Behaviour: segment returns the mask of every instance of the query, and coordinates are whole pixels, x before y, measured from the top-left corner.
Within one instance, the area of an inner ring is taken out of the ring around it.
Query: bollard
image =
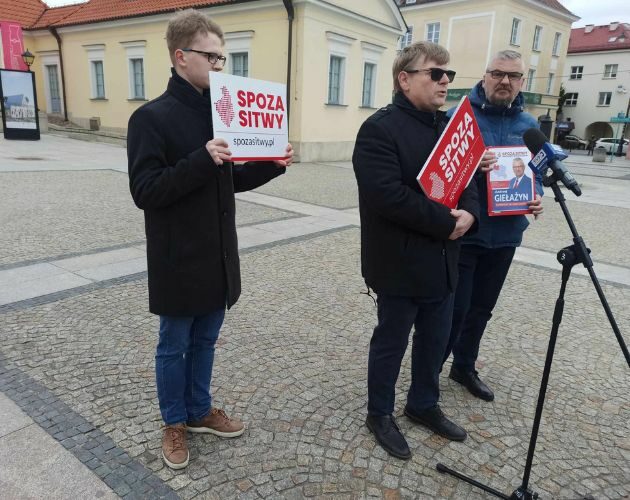
[[[593,157],[592,161],[595,162],[605,162],[606,160],[607,152],[605,147],[601,146],[594,148],[593,153]]]

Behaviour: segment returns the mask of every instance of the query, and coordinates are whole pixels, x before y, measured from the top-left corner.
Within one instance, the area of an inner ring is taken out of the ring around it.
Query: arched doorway
[[[597,139],[605,137],[614,137],[612,128],[609,123],[605,122],[594,122],[587,126],[585,130],[585,138],[588,140],[592,135]]]

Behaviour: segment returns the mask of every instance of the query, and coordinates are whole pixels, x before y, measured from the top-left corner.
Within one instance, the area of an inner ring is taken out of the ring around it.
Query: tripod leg
[[[440,463],[436,464],[436,468],[439,472],[451,475],[470,484],[487,492],[497,497],[505,500],[509,500],[510,497],[502,493],[497,490],[483,484],[456,471]]]
[[[562,282],[560,292],[556,302],[554,311],[551,335],[549,341],[544,369],[540,387],[539,394],[528,452],[521,490],[527,490],[539,430],[545,398],[555,347],[557,336],[563,313],[564,305],[564,296],[568,279],[570,274],[571,266],[565,266],[562,275]]]

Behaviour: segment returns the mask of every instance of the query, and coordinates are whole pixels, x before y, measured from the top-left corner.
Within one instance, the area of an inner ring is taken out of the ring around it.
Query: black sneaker
[[[379,416],[368,416],[365,424],[374,435],[377,441],[387,453],[395,457],[406,460],[411,458],[412,454],[404,437],[399,428],[393,415]]]
[[[435,406],[420,412],[415,412],[406,407],[403,413],[411,420],[424,426],[441,436],[453,441],[464,441],[468,435],[464,429],[448,419],[443,413],[439,406]]]
[[[478,372],[474,370],[470,372],[461,371],[454,366],[452,366],[448,377],[464,386],[470,393],[477,397],[486,401],[494,401],[494,394],[490,388],[478,377]]]

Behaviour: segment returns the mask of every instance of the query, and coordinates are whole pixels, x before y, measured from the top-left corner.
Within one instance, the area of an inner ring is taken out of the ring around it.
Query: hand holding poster
[[[282,84],[214,72],[210,72],[210,93],[212,104],[212,117],[215,138],[222,138],[226,140],[232,153],[232,161],[265,160],[281,160],[285,158],[285,150],[288,143],[288,127],[286,109],[286,85]]]
[[[524,214],[531,213],[527,203],[535,199],[535,182],[532,171],[528,165],[532,155],[526,146],[489,147],[488,150],[495,153],[497,160],[493,169],[487,173],[488,211],[489,216],[498,216]]]
[[[456,208],[459,198],[471,180],[483,156],[485,149],[482,136],[474,116],[468,97],[464,96],[461,100],[451,119],[417,177],[417,181],[428,198],[441,203],[450,208]]]

